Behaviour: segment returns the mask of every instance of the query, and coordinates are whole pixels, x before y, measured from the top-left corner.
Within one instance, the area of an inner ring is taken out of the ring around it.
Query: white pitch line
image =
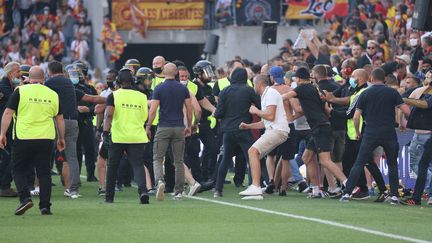
[[[232,203],[221,201],[213,200],[205,198],[193,196],[187,196],[187,198],[217,204],[233,207],[241,208],[259,212],[264,213],[281,216],[308,221],[336,227],[348,229],[355,231],[371,234],[384,237],[389,238],[411,242],[422,243],[432,243],[431,241],[428,241],[414,238],[395,234],[387,233],[375,230],[365,228],[351,225],[347,224],[338,223],[333,221],[325,220],[317,218],[309,217],[287,213],[270,210],[244,205]],[[132,187],[137,188],[137,186],[132,183]],[[81,178],[86,178],[84,175],[80,175]]]
[[[387,233],[375,230],[360,227],[347,224],[337,223],[337,222],[299,215],[292,214],[269,210],[250,206],[232,203],[221,201],[213,200],[205,198],[194,196],[196,197],[187,197],[193,199],[207,202],[217,204],[245,209],[270,214],[281,216],[309,221],[326,225],[342,228],[348,229],[352,230],[384,237],[400,240],[419,243],[431,243],[430,241],[422,240],[395,234]]]

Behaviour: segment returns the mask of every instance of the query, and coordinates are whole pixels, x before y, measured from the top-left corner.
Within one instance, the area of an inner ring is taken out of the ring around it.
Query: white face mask
[[[185,81],[180,81],[181,84],[185,86],[187,85],[188,81],[187,80]]]
[[[418,45],[418,39],[411,39],[409,40],[411,47],[414,47]]]

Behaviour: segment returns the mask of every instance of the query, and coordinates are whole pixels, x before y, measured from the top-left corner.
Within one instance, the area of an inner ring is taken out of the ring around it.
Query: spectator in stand
[[[410,45],[413,49],[412,48],[412,53],[411,58],[412,56],[410,67],[410,72],[413,74],[417,72],[419,64],[419,61],[422,60],[423,56],[424,56],[422,46],[420,35],[418,32],[414,32],[410,34],[410,38],[409,41]]]
[[[83,40],[82,38],[82,34],[79,32],[77,32],[76,35],[76,39],[72,42],[71,46],[71,50],[75,51],[77,56],[77,59],[81,61],[86,61],[88,56],[89,48],[87,41]]]
[[[377,54],[378,50],[378,46],[379,46],[377,42],[373,40],[368,40],[367,45],[367,49],[366,53],[362,56],[360,58],[357,63],[358,68],[362,68],[367,64],[373,64],[372,60]]]
[[[66,47],[69,49],[72,43],[74,36],[74,26],[76,22],[75,18],[72,15],[72,11],[69,7],[66,11],[66,14],[63,16],[62,17],[61,21],[63,33],[64,34],[65,42]]]
[[[50,54],[53,55],[55,60],[60,61],[62,60],[64,52],[64,42],[60,40],[59,35],[58,33],[54,33],[51,39],[50,48]]]

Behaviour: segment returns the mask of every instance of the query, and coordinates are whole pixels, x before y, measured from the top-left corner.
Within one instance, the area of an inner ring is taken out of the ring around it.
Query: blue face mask
[[[14,86],[15,85],[19,85],[21,81],[19,78],[15,78],[13,81]]]
[[[79,83],[79,78],[77,77],[75,78],[71,78],[71,80],[74,86],[75,85]]]
[[[355,79],[351,77],[349,80],[350,87],[351,86],[354,90],[357,86],[357,84]]]

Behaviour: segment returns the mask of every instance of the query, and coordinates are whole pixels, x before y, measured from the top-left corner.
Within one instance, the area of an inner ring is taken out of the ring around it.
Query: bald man
[[[287,140],[290,129],[289,128],[284,105],[282,97],[278,91],[272,87],[268,86],[270,81],[266,75],[258,75],[254,80],[254,89],[257,94],[261,96],[261,103],[262,111],[252,105],[249,110],[250,114],[258,116],[263,120],[255,123],[247,124],[242,122],[240,125],[240,129],[261,129],[265,128],[265,133],[249,148],[248,152],[250,168],[252,176],[252,184],[245,190],[239,193],[240,196],[244,196],[244,199],[256,199],[261,200],[263,199],[261,187],[261,174],[260,159]]]
[[[352,74],[350,80],[350,92],[349,96],[338,98],[334,97],[331,93],[327,93],[327,101],[348,106],[348,108],[344,110],[336,110],[331,108],[327,108],[327,113],[332,117],[336,117],[345,118],[347,121],[347,134],[345,142],[344,152],[342,158],[343,173],[348,177],[353,166],[359,151],[361,140],[356,138],[353,118],[358,98],[368,87],[367,82],[369,79],[368,73],[363,69],[356,69]],[[366,164],[366,167],[374,178],[380,192],[375,202],[383,202],[387,196],[385,184],[382,176],[376,163],[375,164],[371,155],[370,162]],[[369,197],[368,189],[364,172],[360,176],[357,185],[360,189],[355,193],[354,193],[352,198],[355,200],[359,200],[368,199]]]
[[[6,133],[14,114],[16,115],[15,124],[15,140],[12,146],[12,166],[13,176],[18,192],[20,199],[20,203],[18,207],[15,211],[15,215],[21,215],[33,206],[27,182],[28,171],[35,166],[40,186],[40,200],[39,207],[42,215],[51,215],[51,205],[50,201],[51,195],[51,170],[50,165],[56,134],[58,130],[57,149],[62,152],[65,147],[64,133],[65,133],[63,116],[59,100],[57,93],[42,84],[44,81],[44,73],[41,67],[35,66],[30,69],[29,74],[30,84],[18,87],[11,96],[7,104],[1,121],[0,148],[3,149],[7,144]]]
[[[192,105],[189,91],[185,86],[175,79],[178,69],[173,63],[167,63],[162,70],[165,77],[165,81],[157,86],[154,91],[149,114],[149,118],[146,125],[147,136],[151,138],[151,127],[155,118],[157,110],[159,108],[159,122],[155,137],[153,152],[153,160],[155,179],[157,182],[157,188],[156,197],[158,201],[164,200],[165,183],[163,173],[163,159],[170,144],[173,151],[173,157],[175,169],[175,185],[174,200],[181,200],[184,187],[184,167],[183,167],[185,140],[185,136],[190,136],[192,123]],[[184,105],[186,108],[187,125],[185,129],[183,110]]]
[[[152,63],[153,70],[155,74],[155,78],[152,81],[152,87],[151,85],[152,90],[154,90],[156,86],[163,82],[165,80],[163,72],[164,67],[166,63],[166,61],[164,57],[162,56],[155,56]]]

